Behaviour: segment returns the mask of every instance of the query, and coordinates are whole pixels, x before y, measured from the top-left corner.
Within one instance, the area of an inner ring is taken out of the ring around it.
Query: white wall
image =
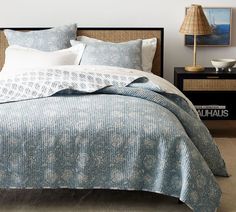
[[[184,46],[183,42],[184,36],[178,32],[180,26],[183,20],[184,16],[185,7],[193,3],[201,4],[204,6],[213,6],[236,7],[236,0],[200,0],[196,1],[188,0],[36,0],[0,0],[1,9],[0,16],[0,27],[28,27],[53,26],[75,22],[82,26],[125,26],[140,27],[144,26],[165,27],[165,64],[164,77],[172,82],[173,78],[173,66],[182,66],[192,63],[192,49]],[[233,28],[233,47],[224,47],[218,48],[214,47],[208,48],[204,47],[199,49],[198,60],[202,65],[209,66],[211,58],[236,58],[236,27]],[[234,19],[233,26],[236,22]]]

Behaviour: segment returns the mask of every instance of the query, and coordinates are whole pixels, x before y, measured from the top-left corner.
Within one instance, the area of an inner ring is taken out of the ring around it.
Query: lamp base
[[[197,72],[204,71],[204,67],[200,66],[201,65],[198,65],[194,66],[187,66],[185,67],[185,71],[193,72]]]

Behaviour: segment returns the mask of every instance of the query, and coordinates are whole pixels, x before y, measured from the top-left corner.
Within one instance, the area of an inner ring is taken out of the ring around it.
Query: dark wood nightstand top
[[[212,75],[216,75],[228,77],[233,75],[233,76],[235,75],[236,77],[236,68],[232,68],[234,69],[230,72],[226,70],[221,70],[218,72],[215,71],[215,68],[211,67],[208,67],[204,69],[206,70],[199,72],[189,72],[184,70],[184,67],[175,67],[174,70],[177,74],[186,75],[191,75],[196,77],[197,76]]]

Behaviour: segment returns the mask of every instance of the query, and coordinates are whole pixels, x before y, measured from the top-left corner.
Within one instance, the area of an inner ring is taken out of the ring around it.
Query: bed
[[[77,189],[102,189],[133,190],[159,193],[175,197],[179,199],[195,211],[213,212],[219,207],[221,192],[214,175],[223,176],[228,176],[223,159],[209,132],[200,119],[190,101],[170,83],[163,79],[163,28],[137,28],[133,29],[119,28],[79,28],[77,34],[113,42],[122,42],[135,39],[157,38],[157,49],[153,59],[152,74],[133,69],[103,66],[84,65],[80,66],[60,66],[53,68],[45,68],[35,69],[15,75],[0,75],[0,188],[37,189],[49,188],[54,189],[62,188]],[[4,53],[8,45],[2,29],[0,35],[0,67],[4,62]],[[34,31],[40,29],[17,29]]]

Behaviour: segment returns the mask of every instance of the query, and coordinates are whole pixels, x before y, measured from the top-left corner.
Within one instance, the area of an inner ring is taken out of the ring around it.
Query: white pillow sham
[[[142,70],[150,73],[152,69],[152,65],[154,57],[156,51],[157,43],[157,38],[151,38],[149,39],[143,39],[142,42]],[[78,36],[77,39],[78,41],[87,42],[106,42],[101,40],[100,40],[93,38],[92,38],[85,36]]]
[[[85,44],[79,44],[72,47],[66,49],[50,52],[42,51],[30,48],[13,45],[8,47],[5,52],[5,62],[2,71],[3,72],[15,73],[27,68],[40,68],[56,66],[67,65],[78,65],[81,59],[85,46]]]

